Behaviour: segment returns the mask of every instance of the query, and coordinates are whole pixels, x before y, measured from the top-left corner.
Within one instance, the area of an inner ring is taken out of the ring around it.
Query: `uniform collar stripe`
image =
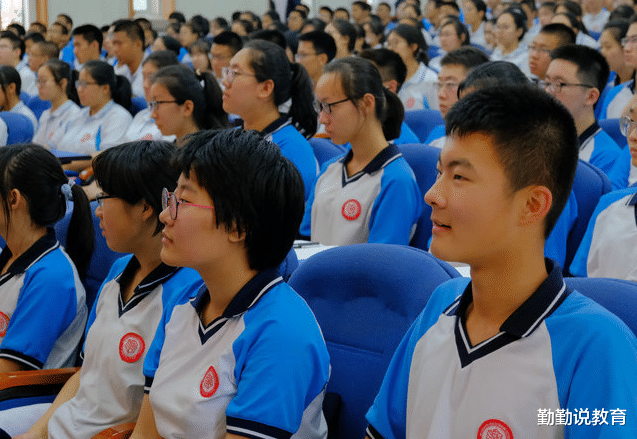
[[[7,274],[16,275],[24,272],[46,255],[59,247],[55,234],[54,228],[48,228],[46,234],[36,242],[12,263],[7,272]],[[4,267],[12,255],[11,251],[6,245],[0,254],[0,267]]]

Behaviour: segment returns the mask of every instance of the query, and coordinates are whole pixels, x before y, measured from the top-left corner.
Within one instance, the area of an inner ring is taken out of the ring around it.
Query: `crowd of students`
[[[0,34],[0,109],[24,115],[34,127],[33,144],[0,147],[0,234],[6,243],[0,257],[0,372],[75,365],[81,336],[83,366],[67,383],[53,403],[0,413],[0,428],[21,439],[88,437],[118,423],[137,422],[132,437],[327,437],[321,408],[330,371],[329,356],[317,323],[307,305],[280,277],[277,269],[298,237],[334,246],[368,242],[409,245],[425,203],[433,208],[430,252],[440,259],[469,264],[472,278],[441,285],[400,345],[368,417],[370,439],[415,437],[635,437],[637,339],[620,320],[564,284],[562,273],[636,280],[634,235],[637,230],[637,100],[634,90],[637,61],[637,14],[634,7],[606,8],[600,0],[552,3],[483,1],[407,0],[393,6],[355,1],[350,9],[321,6],[313,19],[303,4],[289,10],[285,25],[274,9],[260,17],[249,11],[234,13],[231,21],[172,13],[165,35],[158,35],[147,19],[119,20],[100,29],[91,23],[73,28],[71,17],[61,13],[49,28],[33,22],[27,31],[15,23]],[[568,235],[579,218],[572,184],[579,161],[587,161],[607,176],[613,190],[601,199],[571,266],[564,268]],[[432,129],[424,142],[440,149],[436,184],[423,195],[399,144],[421,142],[404,121],[408,111],[438,111],[446,123]],[[113,264],[91,311],[86,309],[82,282],[94,241],[88,199],[98,200],[96,215],[109,248],[129,255]],[[544,428],[533,415],[538,408],[626,410],[625,424]],[[319,166],[308,140],[317,134],[348,150]],[[65,248],[61,247],[51,226],[73,209]],[[598,119],[617,119],[625,140],[620,146],[600,126]],[[47,148],[92,157],[61,166]],[[69,185],[65,172],[93,170],[92,183]],[[50,106],[37,117],[27,104],[35,101]],[[0,142],[8,129],[0,123]]]

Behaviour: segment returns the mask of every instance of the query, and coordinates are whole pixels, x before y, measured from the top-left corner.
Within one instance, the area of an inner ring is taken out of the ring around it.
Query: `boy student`
[[[604,172],[609,178],[614,189],[619,189],[627,187],[630,168],[630,162],[628,157],[609,135],[602,130],[595,119],[594,110],[601,92],[607,83],[610,70],[607,61],[598,51],[582,45],[568,45],[557,48],[551,54],[551,60],[545,75],[545,80],[540,83],[543,88],[556,97],[569,111],[573,117],[579,138],[579,158],[592,164]]]
[[[21,87],[24,91],[32,88],[36,82],[36,76],[34,72],[29,69],[28,64],[20,62],[25,54],[25,45],[21,38],[17,36],[11,31],[3,31],[0,35],[0,65],[14,67],[19,73],[21,81]]]
[[[279,148],[254,131],[237,129],[217,132],[204,131],[192,136],[176,155],[175,162],[181,173],[174,194],[165,190],[163,196],[164,210],[160,217],[164,224],[161,257],[166,264],[195,268],[206,284],[193,296],[184,295],[172,312],[165,314],[147,354],[144,365],[147,387],[140,415],[131,439],[146,438],[296,438],[313,439],[326,438],[327,432],[321,406],[329,373],[329,356],[318,325],[308,306],[281,278],[278,267],[290,250],[302,219],[304,207],[303,180],[293,164],[282,156]]]
[[[482,89],[461,99],[446,116],[447,140],[438,160],[439,177],[424,198],[432,207],[433,233],[430,251],[443,260],[464,262],[471,266],[471,278],[457,278],[439,286],[398,347],[376,399],[367,416],[369,438],[564,438],[637,438],[637,420],[631,414],[637,410],[637,339],[618,318],[581,294],[566,287],[558,265],[543,256],[543,245],[570,193],[578,159],[578,140],[573,120],[566,109],[545,93],[529,86],[502,86]],[[568,413],[572,421],[565,423],[559,413]],[[543,414],[557,415],[552,422]]]
[[[73,45],[73,52],[75,56],[75,69],[79,71],[85,62],[95,60],[101,60],[101,53],[103,41],[103,35],[99,28],[91,24],[85,24],[74,29],[72,33]]]
[[[528,48],[528,65],[532,78],[544,79],[546,72],[551,60],[550,53],[558,47],[575,43],[576,36],[570,27],[560,23],[551,23],[541,28],[540,32],[534,37]]]
[[[143,81],[143,75],[141,65],[145,55],[144,49],[145,45],[145,38],[143,29],[139,24],[132,20],[119,20],[114,23],[112,42],[118,63],[115,69],[115,74],[125,76],[131,83],[133,95],[142,97],[144,96]]]

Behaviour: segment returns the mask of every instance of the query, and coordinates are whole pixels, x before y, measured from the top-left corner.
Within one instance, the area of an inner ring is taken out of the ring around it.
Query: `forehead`
[[[467,134],[463,136],[459,136],[452,134],[448,136],[439,156],[439,163],[441,167],[454,166],[460,166],[470,169],[491,179],[506,181],[506,174],[504,168],[499,159],[497,154],[493,137],[485,133],[477,132]]]
[[[171,100],[172,96],[166,87],[162,83],[156,82],[151,85],[150,91],[151,97],[155,100]]]
[[[125,31],[116,31],[118,32],[113,32],[113,37],[112,37],[114,41],[122,42],[127,41],[131,41],[131,40],[128,36]]]
[[[85,68],[81,70],[79,74],[79,78],[83,80],[92,79],[94,79],[93,78],[90,72],[87,68]]]
[[[309,41],[299,41],[298,49],[300,50],[307,51],[312,51],[314,50],[314,46],[313,42]]]
[[[558,47],[560,42],[559,37],[549,34],[540,32],[533,40],[533,43],[542,47],[542,48],[546,48],[552,50]]]
[[[577,65],[569,61],[561,59],[555,59],[550,62],[546,74],[547,77],[558,77],[566,79],[575,78],[577,74],[578,70]]]
[[[235,54],[230,63],[231,67],[237,67],[243,70],[251,70],[250,65],[250,49],[244,48]]]
[[[80,44],[88,44],[87,40],[85,39],[83,35],[79,34],[77,34],[73,36],[74,45],[75,43]]]
[[[316,85],[315,90],[316,96],[318,100],[331,102],[334,100],[339,100],[346,97],[340,80],[337,74],[333,73],[327,73],[322,75]]]
[[[219,55],[226,54],[230,56],[232,56],[232,52],[230,47],[226,45],[216,44],[218,43],[213,43],[211,47],[211,53],[217,54]]]
[[[500,15],[501,16],[497,19],[497,23],[501,25],[514,25],[514,20],[512,16],[508,13],[504,13]]]
[[[455,64],[448,64],[442,66],[439,74],[439,79],[455,79],[461,81],[465,79],[468,73],[467,69],[463,65]]]

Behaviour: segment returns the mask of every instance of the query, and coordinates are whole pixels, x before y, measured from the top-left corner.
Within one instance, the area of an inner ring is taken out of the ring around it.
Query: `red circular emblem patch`
[[[142,337],[135,333],[130,333],[125,334],[120,341],[119,347],[120,357],[124,362],[133,363],[140,359],[144,352],[145,348],[145,343]]]
[[[345,202],[342,207],[342,216],[346,219],[350,221],[356,220],[360,216],[361,212],[361,205],[358,201],[354,199],[350,199]]]
[[[209,398],[215,394],[218,388],[219,384],[219,380],[218,375],[216,371],[212,365],[207,371],[202,380],[200,386],[200,391],[201,395],[205,398]]]
[[[0,337],[4,337],[6,334],[10,318],[5,313],[1,312],[0,313]]]
[[[405,102],[405,106],[408,108],[412,108],[415,104],[415,99],[412,97],[411,97]]]
[[[478,431],[477,439],[513,439],[514,437],[512,432],[508,425],[501,421],[496,419],[490,419],[484,422],[483,422]]]
[[[83,142],[87,141],[90,139],[91,135],[88,133],[86,133],[81,139],[80,141]]]

